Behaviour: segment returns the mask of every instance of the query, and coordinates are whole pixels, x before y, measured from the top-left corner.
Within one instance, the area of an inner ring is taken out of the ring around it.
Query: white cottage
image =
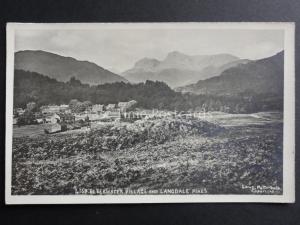
[[[138,101],[132,100],[131,101],[125,102],[120,102],[119,101],[118,106],[122,112],[123,111],[124,111],[135,105],[137,102]]]
[[[116,106],[115,104],[109,104],[106,106],[106,110],[114,110]]]
[[[55,124],[56,123],[60,122],[60,118],[61,120],[60,116],[55,113],[53,114],[52,115],[45,118],[46,122],[49,123]]]
[[[105,106],[100,104],[96,104],[92,106],[92,112],[95,113],[99,113],[103,111],[104,107]]]

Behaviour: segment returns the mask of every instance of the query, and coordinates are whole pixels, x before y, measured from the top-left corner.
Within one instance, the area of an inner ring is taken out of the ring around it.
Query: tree
[[[69,106],[72,111],[75,112],[77,108],[79,103],[80,103],[77,99],[73,99],[69,102]]]
[[[83,112],[89,108],[93,104],[89,101],[87,101],[81,102],[76,99],[72,99],[69,103],[69,105],[70,109],[74,112]]]
[[[37,107],[36,103],[34,102],[30,102],[28,103],[27,103],[26,107],[27,111],[32,112],[36,111]]]
[[[72,112],[81,112],[87,109],[92,104],[103,104],[116,103],[124,101],[129,101],[133,99],[138,102],[136,107],[147,109],[152,109],[175,110],[182,111],[192,109],[201,108],[206,111],[220,110],[220,111],[241,113],[250,113],[265,110],[282,110],[283,106],[283,98],[282,93],[270,93],[260,94],[248,91],[244,93],[238,93],[230,95],[213,95],[203,94],[199,95],[186,93],[182,93],[174,91],[165,83],[156,81],[147,81],[143,83],[134,84],[118,82],[91,86],[82,83],[73,76],[68,82],[60,82],[37,73],[19,70],[15,70],[14,91],[14,108],[25,108],[28,102],[27,111],[33,111],[37,109],[32,103],[34,102],[39,106],[54,104],[65,104],[69,102]]]
[[[17,121],[17,125],[19,126],[24,125],[35,124],[37,123],[34,115],[32,112],[33,111],[29,111],[27,110],[19,117],[18,117]]]
[[[81,86],[82,85],[81,81],[76,79],[76,77],[72,76],[69,81],[68,83],[73,86]]]
[[[82,103],[82,108],[83,106],[84,110],[86,110],[93,105],[92,104],[90,101],[85,101]]]

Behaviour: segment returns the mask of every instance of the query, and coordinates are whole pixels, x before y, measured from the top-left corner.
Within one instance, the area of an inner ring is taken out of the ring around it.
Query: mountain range
[[[199,55],[191,56],[178,52],[170,52],[164,60],[145,58],[137,61],[132,69],[126,71],[122,74],[125,78],[88,61],[80,61],[70,57],[66,57],[43,51],[37,51],[28,50],[15,52],[15,69],[20,70],[38,73],[63,82],[68,82],[72,76],[79,80],[84,84],[98,85],[106,83],[123,82],[140,83],[149,80],[156,81],[162,81],[172,88],[179,92],[207,95],[237,95],[240,93],[249,91],[255,93],[272,93],[276,95],[283,95],[283,67],[284,61],[282,52],[270,57],[258,60],[239,59],[239,58],[229,54],[205,55]]]
[[[197,83],[177,88],[176,90],[182,92],[188,92],[196,94],[223,95],[234,95],[243,92],[247,91],[251,91],[258,94],[261,93],[272,93],[276,95],[283,95],[284,53],[283,51],[273,56],[266,58],[258,60],[248,62],[243,64],[239,64],[226,69],[218,76],[213,77],[205,80],[199,80]]]
[[[173,88],[190,84],[195,83],[200,80],[208,79],[214,76],[220,75],[220,73],[229,68],[237,65],[246,63],[250,60],[239,59],[238,57],[228,54],[204,55],[196,55],[192,56],[181,53],[177,51],[169,53],[164,60],[160,61],[156,59],[148,58],[144,58],[140,60],[135,63],[134,67],[122,73],[123,76],[128,80],[133,83],[145,82],[147,80],[154,80],[162,81],[166,83]]]
[[[118,82],[129,82],[121,76],[111,72],[99,66],[94,63],[86,61],[80,61],[75,59],[71,57],[66,57],[48,52],[42,51],[24,50],[26,51],[20,51],[15,53],[15,69],[39,73],[63,82],[70,80],[71,77],[78,79],[83,83],[92,84],[100,84]]]

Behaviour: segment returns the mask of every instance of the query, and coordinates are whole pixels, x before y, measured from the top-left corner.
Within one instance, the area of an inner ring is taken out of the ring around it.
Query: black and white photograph
[[[6,125],[6,204],[100,203],[226,202],[282,202],[291,203],[295,201],[294,172],[295,124],[294,23],[204,23],[35,23],[7,23]]]

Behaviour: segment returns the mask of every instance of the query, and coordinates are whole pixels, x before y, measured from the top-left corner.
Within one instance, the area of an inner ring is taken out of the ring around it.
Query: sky
[[[169,52],[178,51],[188,55],[207,55],[223,53],[231,54],[244,59],[258,59],[271,56],[284,49],[284,34],[282,30],[260,30],[220,29],[216,30],[212,29],[159,29],[155,28],[147,29],[107,29],[82,30],[23,30],[17,30],[15,34],[15,51],[26,50],[42,50],[47,51],[65,56],[73,57],[79,60],[85,60],[93,62],[104,68],[112,71],[116,73],[121,73],[128,69],[132,68],[135,62],[145,57],[163,60]]]

